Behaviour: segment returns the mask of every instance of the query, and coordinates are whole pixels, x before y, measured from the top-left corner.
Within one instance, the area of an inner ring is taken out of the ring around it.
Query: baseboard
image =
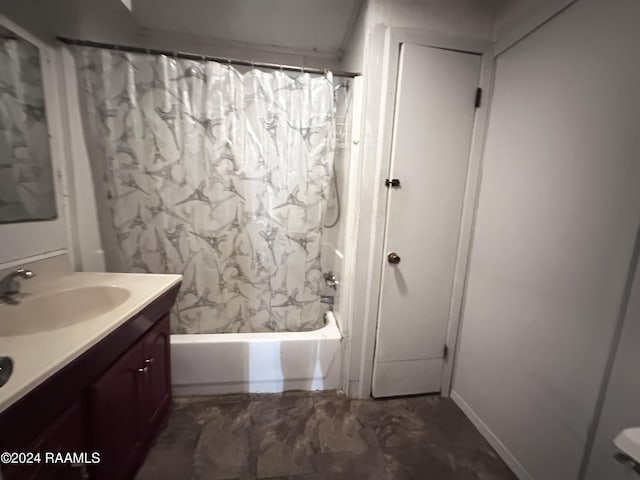
[[[520,463],[515,457],[465,401],[455,390],[452,390],[451,397],[454,402],[458,406],[474,425],[507,465],[520,480],[534,480],[533,478]]]

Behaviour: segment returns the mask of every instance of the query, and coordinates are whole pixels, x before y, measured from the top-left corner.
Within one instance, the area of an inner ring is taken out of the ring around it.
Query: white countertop
[[[46,331],[28,335],[12,336],[0,336],[0,356],[10,356],[13,360],[13,374],[5,385],[0,388],[0,413],[6,409],[27,393],[92,347],[125,322],[140,312],[149,304],[181,281],[181,275],[132,274],[115,273],[70,273],[49,280],[29,292],[29,297],[53,291],[93,286],[116,286],[125,288],[130,291],[130,296],[119,306],[108,312],[85,321],[59,329]],[[0,323],[5,308],[19,308],[19,306],[0,305]]]

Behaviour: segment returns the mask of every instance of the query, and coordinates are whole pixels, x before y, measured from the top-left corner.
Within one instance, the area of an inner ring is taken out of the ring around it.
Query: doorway
[[[385,242],[373,375],[372,396],[381,397],[440,392],[442,370],[447,348],[445,344],[448,323],[465,186],[476,107],[476,96],[480,73],[481,56],[477,54],[406,43],[401,44],[396,100],[391,165],[386,183],[388,188]]]

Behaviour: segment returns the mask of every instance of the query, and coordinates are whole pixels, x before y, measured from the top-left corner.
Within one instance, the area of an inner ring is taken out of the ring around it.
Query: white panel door
[[[385,247],[372,392],[374,397],[405,395],[440,391],[444,351],[469,154],[475,111],[475,96],[479,79],[481,56],[472,54],[404,43],[401,48],[390,177],[400,179],[400,187],[389,187]],[[393,251],[400,257],[400,263],[392,264],[387,257]]]

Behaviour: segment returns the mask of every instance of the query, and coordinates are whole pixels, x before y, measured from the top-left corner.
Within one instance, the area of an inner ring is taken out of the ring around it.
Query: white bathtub
[[[341,388],[342,354],[341,341],[342,337],[332,311],[325,315],[325,326],[315,331],[270,333],[191,334],[171,336],[172,387],[174,395],[202,395],[228,393],[275,393],[290,390],[329,390]]]

